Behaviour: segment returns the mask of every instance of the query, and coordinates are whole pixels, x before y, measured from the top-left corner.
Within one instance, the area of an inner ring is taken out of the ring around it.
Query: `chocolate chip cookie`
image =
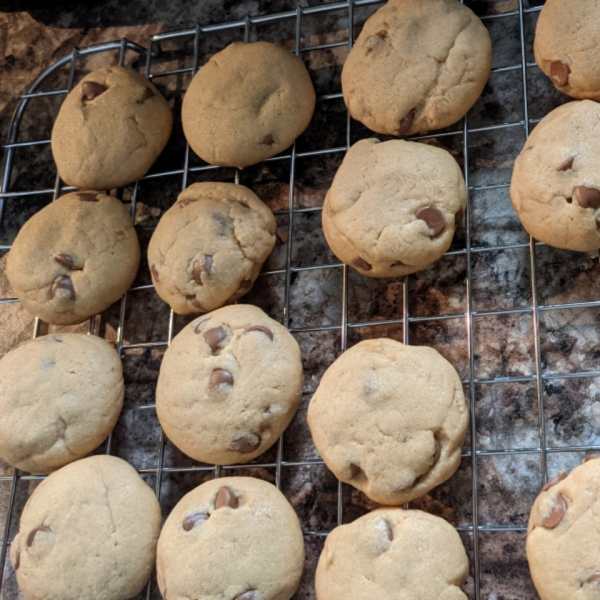
[[[159,588],[163,598],[189,598],[243,600],[290,600],[298,586],[304,566],[304,543],[299,521],[294,510],[280,491],[270,483],[250,477],[228,477],[209,481],[196,488],[183,497],[167,518],[159,539],[157,554],[157,576]]]
[[[172,113],[168,103],[152,83],[138,73],[130,69],[117,66],[95,70],[85,76],[67,96],[60,110],[53,128],[51,143],[52,151],[61,179],[70,185],[93,190],[108,190],[126,185],[140,178],[149,170],[168,142],[172,128]]]
[[[237,300],[251,289],[265,260],[275,245],[276,221],[270,209],[249,189],[241,185],[213,182],[194,183],[180,194],[177,201],[162,217],[151,239],[148,250],[148,260],[156,293],[179,314],[201,313],[210,311]]]
[[[535,127],[515,162],[510,189],[513,206],[525,230],[536,239],[555,247],[584,252],[596,251],[600,246],[600,172],[597,167],[600,156],[599,124],[600,120],[600,105],[590,100],[566,103],[552,111]]]
[[[223,465],[249,461],[261,454],[274,444],[293,418],[301,396],[303,375],[299,345],[286,328],[270,318],[259,308],[251,305],[236,305],[222,308],[192,322],[174,338],[162,361],[156,394],[157,414],[167,436],[179,449],[198,461]]]
[[[573,98],[582,99],[600,100],[600,65],[597,48],[600,37],[600,2],[596,0],[579,0],[575,2],[566,2],[562,0],[546,0],[539,15],[536,27],[534,43],[535,60],[540,68],[551,80],[557,89]]]
[[[453,475],[460,463],[462,443],[466,433],[469,415],[460,379],[454,367],[434,349],[422,346],[406,346],[393,340],[384,338],[363,341],[342,354],[326,371],[309,405],[308,422],[315,445],[326,464],[339,479],[354,486],[379,504],[399,505],[420,497]]]
[[[88,454],[104,441],[116,423],[123,403],[124,389],[121,361],[117,353],[109,343],[97,336],[72,333],[57,333],[32,340],[7,353],[0,362],[0,457],[12,466],[31,473],[48,473]]]
[[[156,547],[161,525],[161,513],[158,501],[151,489],[128,463],[114,456],[100,455],[79,460],[53,473],[34,490],[21,515],[19,533],[15,536],[10,549],[10,557],[20,590],[26,600],[124,600],[133,597],[142,590],[154,566]]]
[[[417,510],[404,510],[400,508],[386,508],[376,510],[359,518],[350,524],[338,526],[328,536],[317,566],[315,585],[318,600],[397,600],[401,599],[438,600],[466,600],[467,596],[460,589],[468,577],[469,571],[468,559],[464,547],[456,530],[443,519]]]
[[[384,134],[403,136],[447,127],[459,121],[479,98],[490,74],[492,61],[492,43],[486,28],[470,9],[456,0],[391,0],[367,20],[343,67],[342,76],[342,92],[350,115],[374,131]]]
[[[550,480],[542,489],[534,504],[530,515],[527,538],[527,556],[532,578],[541,600],[596,599],[600,594],[600,557],[596,550],[600,544],[600,530],[598,526],[600,506],[600,489],[598,485],[600,478],[600,456],[591,455],[568,475],[563,470]]]
[[[266,42],[247,43],[235,42],[213,56],[196,74],[185,95],[182,107],[182,124],[185,135],[191,147],[198,156],[210,164],[242,168],[255,164],[284,150],[307,128],[314,110],[316,98],[310,77],[301,59],[278,45]]]
[[[355,268],[364,275],[372,277],[399,277],[425,268],[442,256],[450,247],[456,226],[463,219],[467,200],[467,192],[461,170],[449,152],[433,146],[400,140],[381,142],[373,138],[359,141],[350,148],[337,172],[325,199],[322,215],[323,230],[329,246],[339,259]]]
[[[18,234],[7,257],[6,275],[18,299],[29,312],[50,324],[63,325],[77,324],[103,311],[122,296],[134,280],[140,261],[139,242],[128,211],[118,199],[99,192],[82,191],[67,194],[44,208],[27,221]]]

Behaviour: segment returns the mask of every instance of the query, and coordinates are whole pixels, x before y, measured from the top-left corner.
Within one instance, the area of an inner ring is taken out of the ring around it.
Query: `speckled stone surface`
[[[466,1],[484,19],[494,44],[494,72],[481,98],[468,116],[467,148],[462,123],[426,140],[449,149],[462,166],[467,159],[470,191],[470,233],[461,225],[449,253],[430,268],[407,278],[405,303],[403,280],[371,280],[349,270],[347,276],[327,247],[320,226],[320,206],[345,150],[347,115],[340,97],[319,101],[310,129],[297,141],[293,182],[290,155],[241,171],[239,181],[253,189],[277,213],[277,245],[255,287],[242,301],[257,304],[282,323],[286,316],[302,349],[306,374],[302,404],[284,439],[280,486],[297,511],[306,534],[306,571],[294,600],[314,600],[314,569],[327,532],[337,524],[338,483],[318,458],[306,425],[306,408],[324,370],[342,352],[342,320],[347,314],[349,346],[363,339],[384,336],[404,340],[403,311],[410,316],[406,331],[409,343],[432,345],[455,365],[465,382],[465,395],[474,402],[475,416],[457,475],[413,505],[442,516],[458,527],[470,557],[471,575],[464,591],[476,599],[475,572],[479,577],[479,598],[489,600],[536,600],[525,558],[525,528],[530,507],[543,481],[540,443],[546,445],[547,474],[577,465],[587,447],[600,445],[599,379],[592,377],[570,378],[568,374],[597,371],[600,354],[599,307],[560,307],[600,299],[600,268],[597,257],[536,245],[534,278],[528,240],[512,208],[507,190],[513,162],[525,139],[523,96],[527,96],[530,125],[566,100],[533,65],[526,68],[527,90],[522,89],[519,0]],[[73,2],[59,2],[58,8],[45,8],[43,2],[0,2],[0,136],[5,141],[17,98],[47,66],[75,48],[126,37],[145,46],[150,34],[296,9],[296,0],[188,1],[94,1],[88,10]],[[123,333],[126,392],[124,410],[109,443],[98,449],[128,459],[155,488],[157,467],[162,464],[159,494],[165,516],[185,493],[216,473],[184,456],[167,440],[163,443],[153,404],[155,385],[169,329],[169,310],[151,288],[127,295]],[[185,150],[178,111],[191,74],[162,74],[192,66],[192,37],[161,43],[160,53],[151,63],[151,75],[175,109],[175,133],[152,173],[182,170]],[[134,220],[144,249],[161,214],[173,203],[183,184],[181,172],[140,181]],[[14,151],[9,190],[37,192],[53,188],[56,174],[47,144]],[[348,40],[348,8],[301,16],[301,48]],[[319,95],[340,93],[340,69],[349,49],[342,47],[302,53]],[[17,141],[47,140],[62,97],[32,100],[24,115]],[[26,219],[52,199],[51,194],[34,193],[27,197],[7,199],[0,231],[0,244],[9,245]],[[33,335],[34,320],[14,303],[0,304],[0,355]],[[270,40],[294,50],[296,17],[249,26],[248,39]],[[199,46],[199,64],[233,40],[244,39],[244,27],[202,34]],[[277,481],[275,447],[247,467],[220,470],[222,476],[242,474]],[[363,495],[344,484],[341,499],[343,521],[349,522],[375,506]],[[14,538],[22,508],[38,480],[19,476],[7,539]],[[234,181],[234,169],[200,169],[204,165],[192,154],[189,182],[204,180]],[[14,471],[0,463],[0,537],[4,531]],[[117,304],[92,323],[95,333],[116,341],[120,310]],[[532,63],[532,41],[539,2],[523,0],[527,62]],[[78,59],[75,77],[118,60],[118,51]],[[13,571],[6,563],[0,599],[20,599]],[[65,88],[69,69],[62,68],[40,86],[45,90]],[[354,8],[354,36],[378,5]],[[5,252],[0,253],[0,299],[13,297],[4,274]],[[361,124],[352,121],[349,138],[353,141],[372,135]],[[143,71],[144,59],[128,51],[124,63]],[[147,264],[143,261],[135,286],[150,284]],[[538,350],[543,414],[539,407],[536,368]],[[115,192],[126,203],[132,202],[132,187]],[[327,6],[327,0],[303,0],[300,6]],[[172,326],[175,333],[190,320],[176,317]],[[465,316],[471,299],[473,313],[471,334]],[[475,518],[481,529],[475,542],[472,530]],[[540,308],[535,316],[530,308],[535,299]],[[160,598],[154,581],[150,597]],[[289,207],[292,188],[294,211],[290,219]],[[544,422],[545,439],[540,440],[540,422]],[[285,276],[287,259],[294,271]],[[57,329],[41,325],[40,333]],[[126,348],[133,343],[155,346]]]

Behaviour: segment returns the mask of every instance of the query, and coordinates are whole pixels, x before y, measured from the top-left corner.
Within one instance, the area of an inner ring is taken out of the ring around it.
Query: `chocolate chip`
[[[433,205],[428,205],[419,209],[418,210],[415,215],[417,219],[424,221],[428,227],[432,238],[438,236],[444,229],[446,224],[444,214],[440,209]]]
[[[109,88],[99,83],[91,81],[83,82],[82,87],[83,97],[88,101],[94,100],[97,97],[103,93]]]
[[[551,479],[543,486],[541,491],[544,492],[549,490],[549,489],[563,480],[567,477],[567,473],[565,471],[561,471],[557,474]]]
[[[227,506],[234,509],[238,508],[239,504],[238,499],[231,488],[227,486],[221,486],[218,492],[215,502],[215,508],[218,509]]]
[[[385,30],[380,30],[377,34],[380,38],[385,39],[388,37],[388,32]]]
[[[441,456],[441,445],[440,441],[436,438],[435,439],[435,453],[434,453],[432,466],[434,466],[439,460]]]
[[[201,311],[206,311],[197,299],[195,295],[189,295],[187,296],[186,297],[187,301],[193,306]]]
[[[256,597],[256,592],[252,590],[250,590],[234,598],[234,600],[256,600],[257,596]]]
[[[232,386],[234,382],[233,376],[229,371],[221,369],[215,369],[211,374],[209,381],[209,389],[213,389],[223,384]]]
[[[562,494],[558,493],[555,498],[551,512],[543,519],[542,524],[543,527],[551,530],[557,527],[562,521],[568,509],[567,499]]]
[[[203,272],[208,276],[212,275],[212,269],[213,259],[212,255],[205,255],[202,260],[202,262],[198,261],[198,260],[194,262],[192,274],[193,278],[198,285],[203,285],[201,276]]]
[[[70,277],[66,276],[60,276],[54,283],[51,288],[51,297],[54,298],[56,294],[59,289],[64,289],[70,291],[70,299],[74,300],[76,296],[72,281]]]
[[[207,318],[198,322],[194,327],[194,331],[197,335],[198,334],[202,332],[204,328],[204,325],[210,320]]]
[[[210,516],[206,513],[193,513],[186,516],[183,521],[182,525],[183,529],[187,532],[192,530],[197,523],[206,521]]]
[[[353,261],[352,265],[359,269],[366,271],[368,271],[372,270],[372,265],[365,260],[360,257],[359,257]]]
[[[275,141],[272,134],[269,134],[265,136],[264,137],[260,143],[262,144],[260,145],[265,145],[272,146],[275,142]]]
[[[600,458],[600,455],[596,454],[588,454],[587,457],[586,455],[582,461],[582,464],[587,462],[591,460],[595,460]]]
[[[410,130],[412,126],[416,112],[416,109],[413,109],[403,117],[399,124],[398,135],[406,135]]]
[[[150,270],[153,277],[156,282],[159,282],[159,275],[157,270],[154,264],[153,264],[151,265],[150,266]]]
[[[80,201],[91,202],[99,202],[98,194],[97,193],[89,192],[85,192],[83,193],[78,193],[78,198]]]
[[[223,327],[219,326],[219,327],[212,328],[205,331],[203,335],[205,340],[210,347],[212,352],[215,353],[219,348],[221,344],[227,337],[227,333]]]
[[[591,585],[597,585],[597,587],[600,583],[600,574],[595,574],[591,576],[586,580],[586,583],[588,583]]]
[[[48,526],[43,525],[37,527],[30,531],[27,537],[26,543],[27,547],[31,547],[38,532],[52,532],[52,529]]]
[[[350,467],[350,473],[351,479],[353,479],[358,476],[361,471],[361,468],[357,465],[351,462]]]
[[[213,256],[211,255],[204,255],[202,263],[202,267],[205,273],[209,276],[211,276],[212,272],[213,260]]]
[[[261,441],[260,437],[254,434],[249,434],[249,436],[240,437],[234,440],[230,443],[230,448],[242,454],[247,454],[255,451],[260,445]]]
[[[70,254],[60,253],[55,256],[55,261],[67,268],[71,270],[82,270],[83,267],[76,266],[74,258]]]
[[[220,213],[213,213],[211,216],[212,220],[217,224],[218,228],[221,233],[226,233],[230,231],[232,227],[232,223],[230,219],[226,216]]]
[[[18,549],[17,552],[14,567],[13,565],[13,569],[15,572],[19,569],[20,565],[20,549]]]
[[[550,77],[556,87],[563,87],[568,83],[569,77],[571,71],[569,66],[561,61],[557,60],[552,63],[550,69]]]
[[[571,157],[565,160],[557,169],[557,171],[562,172],[566,171],[571,170],[574,163],[575,156],[571,156]]]
[[[384,521],[387,529],[387,536],[390,542],[393,541],[394,537],[394,532],[392,526],[388,521]]]
[[[141,104],[145,103],[144,102],[150,98],[154,97],[155,94],[154,94],[153,90],[148,87],[146,87],[141,97],[137,102]]]
[[[579,186],[574,188],[573,193],[573,199],[575,199],[582,208],[591,208],[595,209],[600,208],[600,191],[595,189],[584,186]]]
[[[274,339],[272,331],[266,327],[258,325],[256,326],[252,326],[245,330],[244,333],[247,333],[252,331],[256,331],[261,332],[268,336],[271,341]]]

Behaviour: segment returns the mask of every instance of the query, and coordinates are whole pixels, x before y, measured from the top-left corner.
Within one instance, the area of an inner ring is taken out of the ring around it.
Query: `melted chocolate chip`
[[[206,513],[198,512],[200,513],[193,513],[186,516],[183,521],[182,525],[183,529],[187,532],[191,531],[197,523],[206,521],[210,516]]]
[[[600,574],[595,574],[591,576],[586,580],[586,583],[588,583],[591,585],[596,585],[596,586],[600,585]]]
[[[154,264],[152,264],[151,266],[150,264],[150,269],[153,279],[157,282],[159,282],[159,275],[157,270]]]
[[[562,494],[558,493],[554,499],[554,503],[550,512],[542,521],[542,526],[547,529],[554,529],[561,523],[568,509],[567,499]]]
[[[257,596],[256,597],[256,593],[254,590],[250,590],[234,598],[234,600],[256,600]]]
[[[404,116],[402,120],[400,121],[398,131],[398,135],[406,135],[410,130],[412,126],[416,113],[416,109],[412,109],[408,114]]]
[[[56,262],[67,268],[71,270],[82,270],[83,267],[80,267],[75,264],[75,259],[71,255],[64,253],[59,253],[54,258]]]
[[[582,208],[591,208],[595,209],[600,208],[600,191],[595,189],[583,186],[579,186],[573,189],[573,199],[577,201]]]
[[[215,508],[218,509],[226,506],[235,509],[239,507],[239,501],[231,488],[227,486],[221,486],[218,492],[215,502]]]
[[[13,565],[13,569],[15,572],[19,569],[20,565],[20,549],[18,549],[17,552],[14,567]]]
[[[440,209],[433,205],[428,205],[419,209],[415,214],[416,218],[425,222],[430,231],[431,237],[434,238],[443,232],[446,224],[444,214]]]
[[[85,81],[82,85],[82,91],[84,99],[90,102],[103,93],[109,88],[99,83],[91,81]]]
[[[565,160],[557,169],[557,171],[562,172],[564,172],[572,169],[574,162],[575,158],[576,157],[572,156],[571,157]]]
[[[201,311],[205,311],[205,310],[197,299],[195,295],[190,295],[186,296],[186,298],[189,303],[196,308]]]
[[[72,281],[70,277],[66,276],[60,276],[54,283],[51,288],[51,297],[54,298],[56,294],[59,289],[64,289],[70,292],[70,300],[74,300],[76,296]]]
[[[357,465],[351,462],[350,467],[350,474],[352,479],[353,479],[358,476],[361,471],[361,468]]]
[[[219,327],[212,328],[204,331],[204,338],[214,354],[219,348],[221,344],[227,337],[227,333],[223,327],[219,326]]]
[[[89,202],[99,202],[98,194],[97,193],[89,192],[85,192],[83,193],[78,193],[78,198],[80,201]]]
[[[582,461],[582,464],[592,460],[600,459],[600,455],[596,454],[588,454],[587,457],[586,455]]]
[[[30,531],[27,537],[26,543],[27,547],[31,547],[38,532],[52,532],[52,529],[48,526],[43,525],[37,527]]]
[[[266,327],[258,325],[256,326],[252,326],[245,330],[244,333],[246,333],[254,331],[261,332],[268,336],[271,341],[274,339],[272,331]]]
[[[148,87],[146,87],[142,95],[138,101],[137,102],[141,104],[142,104],[147,100],[155,96],[153,90]]]
[[[388,521],[384,521],[386,526],[387,532],[386,530],[387,536],[390,542],[393,541],[394,537],[394,532],[392,526]]]
[[[233,385],[234,381],[232,374],[229,371],[221,369],[215,369],[211,374],[209,381],[209,389],[213,389],[223,384],[231,386]]]
[[[565,471],[561,471],[557,474],[546,483],[542,488],[542,492],[548,491],[549,489],[563,480],[567,477],[567,473]]]
[[[194,331],[197,335],[203,331],[205,325],[209,320],[208,318],[200,321],[194,326]]]
[[[561,61],[557,60],[552,63],[550,69],[550,77],[552,81],[556,87],[562,87],[567,85],[571,71],[569,66]]]
[[[206,273],[209,277],[212,273],[212,269],[213,259],[212,255],[205,255],[202,260],[202,262],[198,261],[199,260],[195,261],[193,267],[192,276],[198,285],[203,285],[202,278],[202,273]]]
[[[202,263],[202,267],[204,271],[208,276],[212,276],[213,256],[211,255],[205,255],[203,258]]]
[[[368,271],[372,270],[372,265],[365,260],[360,257],[359,257],[353,261],[352,265],[359,269],[363,270],[364,271]]]
[[[265,145],[272,146],[275,142],[274,138],[272,134],[269,134],[265,136],[264,137],[260,143],[261,145]]]
[[[232,223],[230,219],[226,216],[220,213],[213,213],[211,216],[212,219],[217,225],[220,233],[228,233],[232,227]]]
[[[247,454],[253,452],[260,446],[261,440],[259,436],[250,433],[250,436],[246,436],[235,439],[230,444],[230,448],[242,454]]]

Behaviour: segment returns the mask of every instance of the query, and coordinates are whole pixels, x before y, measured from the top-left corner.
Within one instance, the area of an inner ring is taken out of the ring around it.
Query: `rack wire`
[[[466,261],[466,311],[451,314],[411,315],[409,277],[403,280],[401,314],[393,319],[352,321],[349,317],[349,272],[347,266],[339,263],[314,266],[294,266],[292,259],[295,218],[304,213],[319,212],[320,207],[296,207],[296,163],[301,158],[337,155],[341,156],[351,146],[353,122],[346,114],[345,145],[324,149],[299,151],[294,143],[289,151],[268,160],[289,163],[289,193],[287,209],[278,213],[288,218],[284,268],[265,271],[261,276],[278,275],[284,278],[283,314],[270,316],[278,318],[295,334],[330,332],[337,334],[342,352],[349,346],[349,333],[369,327],[401,326],[403,343],[410,343],[410,324],[451,320],[465,321],[468,351],[468,375],[464,380],[471,411],[470,444],[462,456],[471,463],[471,524],[456,527],[471,540],[472,599],[482,599],[480,537],[485,532],[524,532],[525,525],[481,525],[479,519],[479,478],[478,461],[484,456],[539,455],[539,475],[541,483],[548,480],[548,456],[553,453],[598,451],[600,445],[548,447],[544,406],[544,382],[548,380],[599,377],[600,371],[543,373],[540,334],[540,315],[549,311],[600,307],[600,301],[560,303],[541,305],[539,296],[536,251],[542,245],[534,241],[479,247],[472,245],[473,192],[508,188],[509,182],[470,186],[469,137],[481,132],[522,128],[526,137],[536,120],[529,118],[528,70],[536,65],[527,61],[525,19],[528,13],[535,13],[540,8],[524,6],[524,0],[515,0],[516,10],[483,16],[484,23],[496,19],[517,18],[519,23],[520,63],[492,69],[495,73],[512,71],[520,73],[523,87],[523,120],[469,128],[469,117],[463,120],[462,127],[455,130],[414,137],[419,140],[454,138],[461,143],[464,160],[464,177],[470,194],[466,214],[465,248],[449,251],[445,256],[464,257]],[[294,23],[296,55],[341,47],[352,48],[355,29],[355,10],[360,7],[379,7],[383,0],[345,0],[271,14],[153,35],[145,48],[126,39],[86,48],[77,48],[44,71],[20,97],[10,128],[2,170],[0,193],[0,224],[8,201],[43,195],[54,199],[73,188],[62,185],[57,174],[54,186],[30,191],[11,190],[11,179],[18,149],[49,145],[51,140],[19,141],[19,130],[24,115],[32,99],[66,95],[74,84],[77,60],[87,56],[119,53],[119,64],[125,64],[127,51],[133,52],[145,62],[145,75],[152,79],[173,75],[196,72],[200,63],[201,36],[218,31],[236,31],[248,42],[251,27],[263,24]],[[476,406],[476,387],[497,383],[535,383],[538,417],[538,444],[528,447],[485,450],[477,448],[478,430]],[[528,375],[490,378],[476,377],[475,355],[476,337],[474,323],[479,317],[518,315],[530,317],[534,341],[534,372]],[[527,307],[475,310],[473,286],[473,258],[480,254],[508,250],[528,251],[531,271],[531,302]],[[291,296],[292,278],[296,273],[335,269],[341,271],[342,289],[341,317],[339,323],[308,326],[291,326]],[[275,461],[223,467],[201,466],[173,467],[165,466],[165,435],[161,432],[158,444],[157,463],[154,468],[139,469],[140,473],[155,475],[155,490],[160,500],[164,474],[213,471],[216,478],[228,472],[260,467],[274,469],[276,486],[281,487],[283,469],[324,464],[320,459],[285,460],[284,436],[278,441]],[[324,15],[335,11],[347,11],[348,40],[308,46],[302,44],[303,19],[311,15]],[[117,334],[117,350],[122,357],[129,350],[168,347],[176,330],[173,311],[169,313],[166,340],[129,343],[125,338],[126,308],[139,292],[152,289],[152,285],[137,285],[121,298]],[[0,549],[0,593],[4,596],[3,578],[13,572],[5,566],[10,541],[16,532],[11,525],[19,482],[36,481],[44,477],[27,475],[15,470],[11,477],[0,477],[0,482],[10,484],[5,527]],[[167,42],[192,39],[192,63],[190,67],[158,72],[153,69],[161,55],[161,46]],[[182,168],[150,174],[143,179],[147,181],[179,176],[182,190],[186,188],[191,174],[218,169],[209,165],[193,166],[189,146],[185,144]],[[68,85],[63,89],[38,91],[52,74],[69,66]],[[344,515],[344,484],[337,482],[336,521],[341,525]],[[133,186],[131,201],[131,217],[135,216],[140,181]],[[328,531],[304,530],[306,538],[324,538]],[[318,103],[342,98],[341,92],[320,95]],[[147,598],[158,597],[157,587],[150,582],[143,595]],[[154,403],[136,406],[139,411],[155,411]],[[40,320],[35,319],[33,337],[40,335]],[[0,307],[18,301],[13,298],[0,299]],[[105,446],[106,453],[112,453],[112,433]],[[90,321],[89,332],[94,332],[99,316]],[[10,250],[10,245],[0,245],[0,251]],[[235,173],[235,182],[239,184],[239,172]]]

